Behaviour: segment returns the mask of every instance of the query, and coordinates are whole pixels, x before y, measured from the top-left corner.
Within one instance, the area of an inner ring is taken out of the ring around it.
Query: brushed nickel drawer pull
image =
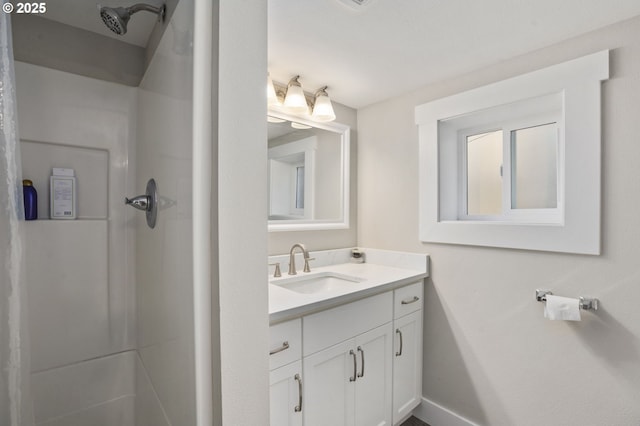
[[[353,357],[353,376],[349,378],[350,383],[351,382],[355,382],[356,381],[357,373],[357,364],[356,355],[354,351],[352,350],[350,350],[349,355],[352,355]]]
[[[402,300],[401,303],[403,305],[411,304],[416,302],[420,300],[421,299],[417,296],[414,296],[413,299],[409,300]]]
[[[358,346],[357,349],[358,353],[359,351],[361,355],[361,369],[360,373],[358,373],[357,377],[360,378],[364,377],[365,367],[365,363],[364,352],[360,346]]]
[[[276,349],[271,350],[269,353],[269,355],[273,355],[283,351],[289,349],[290,346],[287,340],[282,343],[282,346]]]
[[[303,402],[302,397],[303,399],[302,392],[302,381],[299,374],[295,374],[294,378],[298,383],[298,392],[299,394],[298,405],[294,407],[294,412],[301,412],[302,410],[302,406]]]
[[[402,331],[401,333],[400,329],[396,329],[396,334],[400,335],[399,336],[399,349],[395,354],[396,357],[398,357],[402,355],[403,349],[403,340]]]

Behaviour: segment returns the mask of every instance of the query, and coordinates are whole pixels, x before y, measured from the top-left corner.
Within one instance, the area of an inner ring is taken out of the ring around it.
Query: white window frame
[[[609,51],[603,51],[496,83],[427,103],[416,107],[416,123],[419,128],[419,175],[420,241],[591,254],[600,254],[601,102],[601,82],[609,78]],[[558,210],[545,220],[541,212],[523,212],[517,219],[465,217],[460,215],[460,183],[461,177],[458,132],[466,128],[483,127],[487,130],[501,123],[536,115],[531,112],[558,114],[553,108],[545,107],[545,102],[537,103],[549,96],[560,96],[562,100],[559,125],[561,145],[558,157]],[[500,117],[492,121],[483,116],[484,111],[497,112]],[[512,106],[524,106],[522,112]]]

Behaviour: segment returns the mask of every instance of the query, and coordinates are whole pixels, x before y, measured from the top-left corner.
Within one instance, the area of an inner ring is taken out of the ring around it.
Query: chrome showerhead
[[[127,24],[132,14],[142,10],[158,14],[158,21],[163,22],[166,8],[164,4],[160,7],[144,4],[136,4],[130,7],[100,7],[100,15],[104,23],[110,30],[119,35],[124,35],[127,31]]]
[[[100,15],[103,21],[108,28],[115,33],[119,35],[125,34],[127,30],[127,24],[130,18],[130,14],[126,8],[119,7],[115,8],[105,7],[100,8]]]

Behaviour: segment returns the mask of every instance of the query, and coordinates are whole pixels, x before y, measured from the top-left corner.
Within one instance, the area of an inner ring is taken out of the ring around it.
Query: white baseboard
[[[422,421],[427,423],[431,426],[481,426],[465,418],[438,404],[423,397],[420,405],[414,409],[413,414],[414,416]]]

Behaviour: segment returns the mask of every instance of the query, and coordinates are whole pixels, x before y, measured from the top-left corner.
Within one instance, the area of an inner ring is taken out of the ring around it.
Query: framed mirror
[[[339,229],[349,228],[349,179],[350,126],[338,123],[319,123],[270,109],[268,120],[268,188],[269,192],[268,231],[289,231]]]

